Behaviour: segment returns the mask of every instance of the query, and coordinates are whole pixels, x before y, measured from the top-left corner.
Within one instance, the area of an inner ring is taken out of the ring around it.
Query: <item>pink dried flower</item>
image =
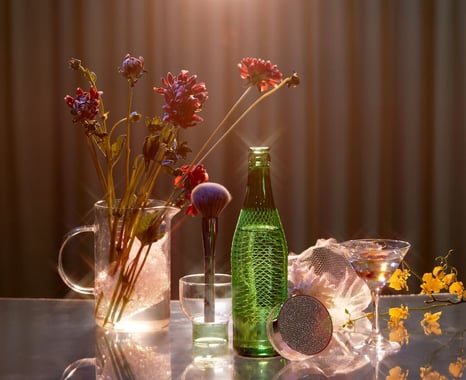
[[[125,77],[127,78],[132,87],[137,81],[145,72],[144,67],[144,58],[140,56],[139,58],[132,57],[130,54],[127,54],[124,59],[121,68],[119,68],[119,72]]]
[[[170,122],[183,128],[192,127],[204,120],[196,114],[201,111],[203,103],[208,97],[208,93],[204,82],[196,83],[197,75],[190,75],[188,71],[183,70],[175,77],[172,73],[168,73],[166,78],[161,78],[163,87],[154,87],[154,90],[165,97],[166,104],[163,107],[164,112],[163,119],[164,122]]]
[[[102,92],[98,91],[91,85],[89,92],[84,92],[81,88],[77,88],[75,98],[69,95],[65,96],[64,100],[68,105],[71,109],[71,113],[74,117],[72,122],[79,122],[92,121],[98,113],[100,103],[100,99]]]
[[[268,86],[275,87],[282,81],[283,75],[276,65],[272,64],[269,60],[266,61],[262,59],[249,57],[242,59],[238,66],[241,78],[246,80],[248,86],[256,86],[260,92],[264,92],[268,90]]]

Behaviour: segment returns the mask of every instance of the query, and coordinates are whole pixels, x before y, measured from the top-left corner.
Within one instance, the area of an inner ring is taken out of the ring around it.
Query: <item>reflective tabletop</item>
[[[381,312],[387,311],[388,307],[404,305],[410,308],[410,318],[404,322],[408,335],[403,337],[409,343],[403,344],[399,352],[380,361],[376,361],[350,355],[333,357],[325,352],[300,362],[291,362],[279,357],[268,359],[250,359],[235,355],[230,344],[224,361],[215,367],[202,368],[194,364],[191,340],[191,322],[184,316],[177,301],[171,301],[171,320],[169,328],[165,333],[120,337],[113,341],[94,326],[92,300],[28,299],[0,299],[0,379],[16,380],[23,379],[94,379],[99,357],[106,357],[115,367],[105,379],[252,379],[256,380],[265,379],[389,379],[389,374],[409,372],[409,378],[420,378],[420,372],[430,368],[431,373],[435,371],[449,379],[455,378],[451,371],[457,369],[459,361],[465,364],[466,304],[429,310],[433,313],[441,311],[440,325],[441,335],[426,335],[420,323],[426,311],[417,309],[425,308],[424,296],[382,296]],[[386,321],[382,320],[384,336],[389,334]],[[332,363],[332,371],[327,370],[328,363]],[[75,372],[70,368],[79,368]]]

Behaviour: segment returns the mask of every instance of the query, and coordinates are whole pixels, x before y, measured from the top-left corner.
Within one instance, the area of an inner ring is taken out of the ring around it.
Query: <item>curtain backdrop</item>
[[[466,89],[466,1],[456,0],[368,1],[327,0],[79,0],[1,0],[0,5],[1,77],[0,120],[0,296],[33,297],[65,296],[68,292],[56,273],[57,252],[64,234],[71,228],[92,221],[91,206],[101,195],[81,129],[73,123],[62,97],[88,85],[67,64],[68,58],[77,57],[98,74],[98,83],[104,92],[105,104],[114,120],[126,112],[126,81],[116,71],[126,53],[145,58],[147,73],[136,85],[135,110],[152,116],[161,112],[162,98],[151,90],[167,72],[188,69],[206,83],[210,94],[202,115],[206,121],[183,135],[195,152],[243,90],[236,65],[246,55],[272,60],[287,75],[296,70],[302,79],[299,88],[283,90],[260,105],[205,161],[212,181],[221,183],[231,191],[234,200],[220,216],[217,250],[217,272],[229,272],[230,242],[245,191],[247,148],[252,145],[271,146],[274,196],[287,234],[290,251],[298,253],[315,243],[318,238],[348,239],[373,236],[406,239],[413,244],[407,260],[419,272],[431,269],[436,256],[455,250],[452,261],[466,280],[466,176],[465,165]],[[172,264],[173,298],[177,297],[177,279],[184,274],[202,271],[201,219],[178,215],[175,220]],[[169,189],[162,186],[153,196],[163,198]],[[136,139],[144,137],[143,122],[139,125]]]

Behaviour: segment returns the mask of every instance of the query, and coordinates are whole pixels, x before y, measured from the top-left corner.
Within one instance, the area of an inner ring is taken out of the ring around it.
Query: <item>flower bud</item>
[[[121,67],[119,71],[123,76],[127,78],[131,86],[134,86],[138,79],[143,76],[144,70],[144,58],[142,57],[136,58],[129,55],[131,54],[127,54],[124,59]]]
[[[299,85],[300,81],[298,74],[295,72],[293,72],[292,77],[291,75],[290,80],[287,85],[290,89],[291,88],[295,87]]]
[[[140,120],[141,116],[142,115],[135,111],[133,111],[132,113],[131,111],[130,118],[129,116],[130,121],[134,122],[138,122]]]
[[[73,58],[69,60],[69,67],[74,70],[79,70],[81,66],[81,61],[79,59]]]

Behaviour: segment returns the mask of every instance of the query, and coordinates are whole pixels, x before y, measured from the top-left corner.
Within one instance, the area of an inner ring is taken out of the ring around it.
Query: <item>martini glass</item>
[[[371,333],[363,342],[354,346],[356,352],[372,357],[376,357],[380,359],[390,354],[398,351],[400,347],[398,343],[389,341],[383,338],[379,326],[379,301],[381,291],[410,248],[410,244],[406,242],[398,240],[382,239],[360,239],[343,242],[341,245],[349,251],[349,261],[359,277],[365,281],[371,292],[373,313]]]

